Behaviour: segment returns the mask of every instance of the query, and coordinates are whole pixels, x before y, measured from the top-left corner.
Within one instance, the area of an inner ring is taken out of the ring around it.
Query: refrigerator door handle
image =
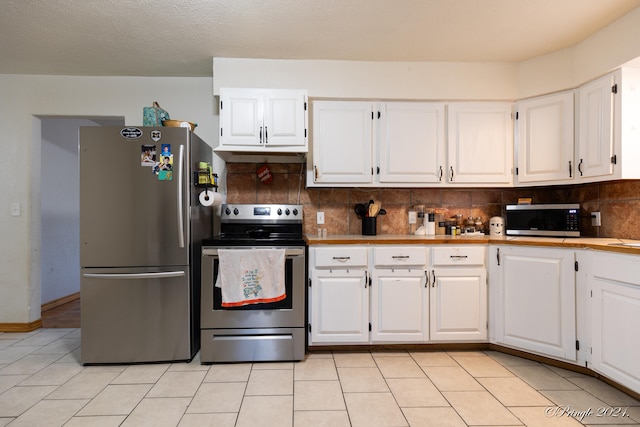
[[[185,271],[168,271],[166,272],[142,273],[84,273],[83,277],[89,278],[110,279],[143,279],[162,278],[185,277]]]
[[[179,151],[178,168],[178,179],[177,202],[177,210],[178,232],[178,245],[181,249],[185,247],[184,228],[184,220],[183,197],[183,171],[184,149],[184,145],[180,145]]]

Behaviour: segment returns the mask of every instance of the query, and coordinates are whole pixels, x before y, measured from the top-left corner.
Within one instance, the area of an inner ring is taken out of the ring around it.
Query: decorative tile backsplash
[[[261,182],[256,173],[261,164],[247,163],[227,163],[227,203],[285,203],[302,204],[304,208],[304,231],[308,234],[317,234],[316,212],[321,211],[325,214],[325,227],[329,234],[362,234],[361,221],[354,212],[355,203],[365,203],[371,199],[379,200],[387,213],[377,219],[377,234],[405,234],[409,233],[408,212],[414,205],[423,204],[428,209],[437,209],[447,217],[461,214],[465,217],[481,217],[485,225],[492,216],[502,216],[505,204],[516,204],[519,197],[530,197],[534,203],[558,203],[577,202],[581,204],[582,213],[581,226],[583,236],[596,237],[612,237],[628,239],[640,239],[640,181],[636,180],[562,186],[515,188],[428,188],[424,189],[404,188],[306,188],[305,165],[300,163],[282,164],[268,164],[274,179],[268,185]],[[602,227],[592,227],[589,213],[600,210],[602,217]]]

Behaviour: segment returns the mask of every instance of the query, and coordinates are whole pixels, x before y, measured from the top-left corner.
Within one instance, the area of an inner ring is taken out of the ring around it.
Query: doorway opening
[[[34,220],[40,236],[38,248],[34,248],[39,257],[34,266],[34,278],[39,277],[40,310],[43,327],[80,327],[80,267],[79,254],[80,250],[79,233],[79,156],[78,127],[83,126],[124,125],[124,117],[48,116],[40,116],[36,118],[40,126],[39,140],[34,141],[34,169],[39,163],[39,177],[34,176]],[[96,170],[99,174],[100,165],[96,165]]]

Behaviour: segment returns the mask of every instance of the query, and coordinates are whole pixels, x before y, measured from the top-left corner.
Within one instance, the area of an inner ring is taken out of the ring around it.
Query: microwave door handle
[[[185,247],[184,224],[183,190],[183,171],[184,149],[184,145],[180,145],[179,149],[178,166],[178,175],[177,196],[177,200],[176,204],[177,208],[177,215],[178,237],[178,245],[181,249]]]

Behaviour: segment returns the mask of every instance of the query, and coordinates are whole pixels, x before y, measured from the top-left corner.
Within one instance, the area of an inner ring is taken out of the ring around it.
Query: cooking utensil
[[[378,215],[380,208],[380,206],[376,203],[375,202],[369,205],[369,215],[370,217],[374,217]]]
[[[364,205],[366,204],[359,203],[357,205],[356,203],[354,210],[357,216],[361,218],[366,216],[368,212],[368,208]]]

